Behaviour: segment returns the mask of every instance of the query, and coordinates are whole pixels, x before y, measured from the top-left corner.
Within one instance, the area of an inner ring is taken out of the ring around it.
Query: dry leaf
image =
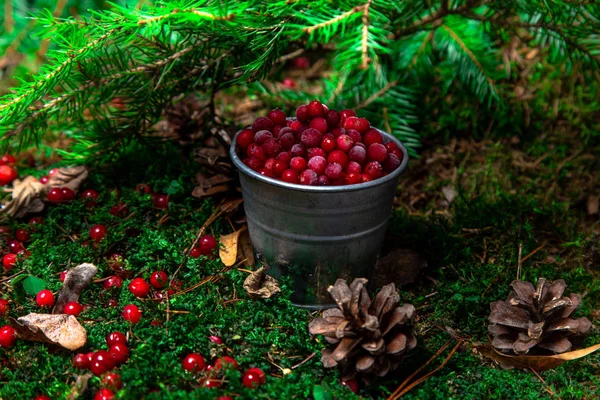
[[[230,213],[235,211],[242,204],[243,200],[242,198],[237,198],[239,199],[230,200],[222,204],[220,208],[223,212]]]
[[[46,185],[46,188],[61,187],[66,187],[76,192],[79,188],[82,182],[86,179],[88,175],[88,169],[84,166],[74,166],[76,167],[57,168],[55,173],[49,177],[49,180]]]
[[[58,299],[53,309],[53,314],[62,314],[64,307],[68,302],[77,301],[82,291],[90,282],[93,277],[97,272],[97,268],[95,265],[88,263],[83,263],[76,267],[69,270],[66,275],[63,286],[58,295]]]
[[[198,185],[193,189],[192,196],[199,198],[208,197],[218,193],[226,192],[232,189],[232,185],[228,184],[228,182],[233,181],[232,177],[227,176],[223,174],[218,174],[207,178],[204,174],[198,173],[197,178]]]
[[[269,298],[274,295],[281,292],[278,281],[272,277],[266,274],[266,269],[264,266],[253,272],[245,279],[243,286],[249,295],[254,298]]]
[[[72,386],[70,391],[65,400],[75,400],[79,398],[87,389],[89,380],[94,376],[90,373],[85,373],[85,374],[77,376],[76,382]]]
[[[456,198],[458,194],[457,190],[451,185],[447,186],[443,186],[441,190],[444,197],[448,203],[449,204],[453,202]]]
[[[13,325],[19,338],[24,340],[42,342],[60,346],[66,349],[73,351],[78,349],[85,345],[87,338],[87,334],[85,328],[79,324],[75,316],[63,314],[43,314],[31,313],[26,316],[13,320]]]
[[[208,169],[217,173],[227,174],[231,171],[232,167],[229,161],[228,154],[226,150],[222,145],[217,148],[213,148],[203,147],[197,148],[194,152],[195,159],[199,164]]]
[[[526,369],[532,369],[538,372],[556,368],[565,362],[584,357],[600,349],[600,344],[595,345],[587,348],[577,350],[559,354],[543,356],[523,355],[509,355],[501,353],[488,344],[484,344],[476,347],[476,350],[485,356],[496,361],[505,369],[519,368]]]
[[[220,247],[219,252],[220,257],[224,265],[228,267],[234,265],[237,259],[238,249],[238,240],[241,233],[247,229],[245,225],[239,230],[225,236],[221,235],[220,238],[220,242],[222,246]]]
[[[16,218],[20,218],[29,213],[34,213],[41,212],[44,208],[44,204],[41,199],[44,188],[44,185],[38,181],[34,176],[27,176],[22,180],[16,179],[13,183],[12,198],[0,211],[3,214]]]
[[[254,250],[250,239],[249,232],[246,230],[240,234],[238,241],[238,251],[241,253],[239,257],[243,261],[243,265],[247,267],[251,267],[255,265],[254,254]]]
[[[587,199],[587,209],[588,215],[597,215],[599,212],[600,200],[600,196],[594,195],[590,195]]]

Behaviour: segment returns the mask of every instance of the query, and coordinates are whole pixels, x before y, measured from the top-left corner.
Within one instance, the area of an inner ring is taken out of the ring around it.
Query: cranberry
[[[322,156],[316,156],[311,158],[308,162],[308,168],[314,171],[319,175],[322,175],[325,171],[326,165],[327,167],[327,162],[325,158]]]
[[[295,112],[296,117],[299,122],[308,122],[309,118],[310,118],[307,105],[300,105],[296,110],[296,114]]]
[[[209,340],[214,343],[217,344],[223,344],[223,342],[221,338],[217,336],[211,335],[210,337],[209,335]]]
[[[268,130],[261,130],[257,132],[256,132],[254,136],[254,142],[260,145],[264,144],[268,139],[272,139],[273,138],[273,134]]]
[[[94,397],[94,400],[113,400],[115,396],[113,392],[110,389],[106,388],[99,389],[99,390]]]
[[[362,179],[363,183],[366,182],[372,181],[374,179],[367,174],[365,173],[362,174]]]
[[[267,158],[261,145],[260,145],[256,143],[253,143],[249,145],[247,149],[247,153],[249,157],[255,157],[264,162]]]
[[[29,241],[31,236],[29,231],[24,229],[17,229],[15,232],[15,237],[18,241],[25,242]]]
[[[316,147],[314,148],[308,149],[307,156],[307,157],[310,161],[310,159],[317,156],[326,157],[327,155],[324,150],[318,147]]]
[[[65,280],[68,273],[68,270],[65,270],[60,273],[60,281],[64,283]]]
[[[119,204],[112,206],[110,210],[109,211],[110,214],[116,217],[123,218],[129,214],[129,210],[127,206],[124,202],[120,202]]]
[[[49,177],[47,176],[42,176],[39,178],[39,182],[43,184],[44,185],[48,183],[49,179]]]
[[[194,247],[190,252],[190,256],[194,258],[197,258],[201,256],[202,254],[202,252],[200,248],[198,247]]]
[[[326,133],[328,129],[328,125],[326,119],[321,117],[317,117],[317,118],[312,119],[309,124],[310,128],[316,129],[322,133]]]
[[[336,148],[336,142],[335,138],[332,134],[328,133],[328,134],[323,135],[321,142],[321,148],[327,153],[331,152],[332,151]]]
[[[357,163],[362,165],[366,160],[367,156],[367,151],[363,147],[356,145],[352,147],[348,153],[348,156],[349,160],[357,162]]]
[[[375,161],[370,161],[372,162],[367,163],[364,169],[365,174],[372,180],[381,177],[383,172],[381,164]]]
[[[168,276],[165,271],[156,271],[151,274],[150,281],[151,285],[156,289],[160,289],[164,288],[167,283],[168,279]]]
[[[122,388],[122,384],[121,380],[120,375],[119,375],[115,373],[111,373],[106,375],[102,378],[102,384],[107,387],[113,389],[118,390]]]
[[[323,117],[325,114],[324,107],[323,109],[323,104],[317,100],[313,100],[308,104],[307,108],[309,117],[312,118]]]
[[[14,346],[16,342],[16,332],[13,327],[9,325],[5,325],[0,328],[0,347],[4,347],[6,348]]]
[[[346,130],[345,129],[341,127],[337,127],[330,130],[330,133],[336,138],[342,134],[345,134]]]
[[[358,119],[356,116],[351,116],[349,117],[348,117],[344,120],[343,127],[347,130],[351,129],[355,129]]]
[[[340,382],[342,386],[344,386],[348,388],[354,393],[358,393],[359,387],[358,388],[358,383],[355,379],[351,379],[346,381],[341,380]]]
[[[62,193],[63,201],[71,201],[77,198],[76,193],[71,189],[66,187],[62,187],[64,188],[61,188]]]
[[[296,144],[292,146],[291,151],[291,156],[298,157],[303,157],[306,153],[304,145],[300,144]]]
[[[66,304],[65,304],[63,312],[65,314],[77,316],[83,311],[83,306],[77,302],[73,301]]]
[[[90,232],[90,238],[96,242],[99,242],[103,240],[107,234],[108,232],[106,225],[98,224],[91,227]]]
[[[94,353],[91,360],[92,364],[95,361],[103,363],[108,367],[108,370],[111,370],[116,365],[116,361],[115,360],[108,351],[104,350],[99,350],[95,352]]]
[[[288,164],[291,161],[292,155],[291,151],[285,151],[287,152],[282,152],[277,155],[276,160],[283,161]]]
[[[309,128],[304,131],[300,136],[300,141],[306,148],[310,148],[319,146],[322,136],[321,132],[313,128]]]
[[[271,171],[273,170],[273,166],[276,160],[275,158],[270,158],[265,162],[264,167],[266,170]]]
[[[31,225],[43,225],[43,223],[44,221],[42,217],[38,216],[37,217],[33,217],[29,220],[28,224]]]
[[[353,141],[353,143],[357,143],[362,141],[362,135],[357,130],[351,129],[347,131],[346,130],[346,135],[350,137]]]
[[[337,148],[342,151],[346,153],[351,149],[354,143],[353,139],[349,136],[345,134],[339,135],[336,139]]]
[[[269,118],[275,125],[284,126],[286,125],[286,116],[284,112],[282,110],[278,109],[274,109],[268,113],[267,118]]]
[[[128,360],[129,356],[129,350],[127,345],[123,343],[116,343],[109,346],[109,353],[112,358],[117,365],[124,364]]]
[[[329,178],[325,175],[320,175],[318,179],[317,185],[320,186],[328,186],[330,183]]]
[[[246,371],[243,377],[243,383],[245,387],[251,388],[255,388],[265,383],[265,375],[261,369],[257,368],[251,368]]]
[[[260,174],[264,176],[273,178],[274,177],[272,171],[265,168],[262,168],[257,171]]]
[[[288,163],[281,160],[277,160],[274,164],[273,169],[273,175],[276,177],[280,177],[283,173],[288,167],[289,165]]]
[[[117,299],[112,298],[108,300],[107,304],[108,306],[113,308],[117,308],[119,304]]]
[[[294,67],[298,69],[306,69],[310,68],[310,59],[309,61],[308,57],[302,56],[301,57],[297,57],[293,62],[294,63]]]
[[[281,145],[276,139],[272,138],[269,138],[263,145],[263,150],[264,152],[267,157],[274,157],[278,155],[282,150],[283,149]]]
[[[259,117],[253,122],[252,127],[252,131],[257,132],[263,130],[271,131],[273,128],[274,124],[272,120],[266,117]]]
[[[295,142],[295,137],[293,133],[285,133],[279,137],[279,142],[283,150],[289,150],[294,146]]]
[[[385,143],[385,146],[388,152],[390,152],[395,149],[398,149],[398,147],[395,142],[391,142]]]
[[[158,209],[168,209],[169,205],[169,199],[168,195],[159,193],[153,193],[152,196],[152,202],[154,207]]]
[[[342,166],[338,163],[335,162],[328,164],[325,170],[325,175],[330,179],[335,179],[340,177],[342,173]]]
[[[298,183],[298,175],[296,171],[292,169],[286,169],[281,175],[281,180],[285,182],[294,184]]]
[[[355,117],[356,115],[356,114],[353,110],[347,109],[345,109],[340,111],[341,118],[346,119],[350,117]]]
[[[90,360],[87,353],[81,353],[76,355],[72,358],[72,364],[75,368],[82,369],[88,369],[90,366]]]
[[[402,150],[400,148],[396,148],[388,151],[388,154],[394,154],[402,163],[403,157],[404,159],[404,154]]]
[[[48,173],[49,176],[52,176],[56,174],[59,170],[58,168],[55,168],[51,169]]]
[[[61,188],[60,188],[54,187],[56,188],[51,188],[48,193],[47,196],[48,201],[52,203],[58,203],[63,201],[64,199],[63,193]]]
[[[308,126],[299,121],[294,121],[294,122],[291,126],[296,137],[300,137],[298,136],[305,130],[309,128]]]
[[[358,163],[354,161],[350,161],[346,169],[346,172],[349,173],[356,173],[360,175],[362,172],[362,168],[359,163]]]
[[[363,142],[367,147],[375,143],[383,143],[383,137],[381,133],[378,130],[374,129],[370,129],[364,134],[363,138]]]
[[[233,400],[233,398],[229,396],[221,396],[216,400]]]
[[[354,125],[353,129],[355,129],[362,134],[365,134],[370,128],[370,124],[368,120],[364,118],[358,118],[354,121]]]
[[[201,250],[203,255],[209,255],[213,254],[218,247],[218,245],[217,241],[215,237],[211,235],[205,235],[199,238],[198,244]]]
[[[326,119],[327,124],[330,128],[334,128],[338,126],[341,120],[341,116],[339,112],[334,110],[330,110],[327,114]]]
[[[115,344],[127,344],[127,340],[126,335],[121,332],[116,331],[111,333],[106,337],[106,342],[108,346],[111,346]]]
[[[14,254],[18,254],[22,251],[26,249],[25,248],[21,242],[17,240],[10,240],[8,243],[9,251]]]
[[[368,159],[372,161],[376,161],[380,163],[383,163],[387,158],[388,153],[384,145],[383,145],[379,143],[373,143],[368,147],[367,154]]]
[[[39,395],[34,398],[34,400],[51,400],[51,398],[49,396],[45,395]]]
[[[90,370],[94,375],[99,376],[103,375],[105,373],[110,370],[110,367],[104,362],[97,361],[95,360],[91,360],[89,368]]]
[[[299,183],[303,185],[305,185],[316,186],[318,182],[318,174],[314,171],[312,169],[308,169],[301,172],[299,179]]]
[[[227,356],[225,356],[218,358],[215,362],[214,367],[215,371],[219,371],[224,368],[231,368],[238,369],[239,366],[236,360],[231,357]]]
[[[195,353],[191,353],[184,358],[182,362],[182,367],[188,372],[196,373],[202,371],[206,368],[206,363],[204,358],[199,354]]]
[[[342,169],[346,167],[348,163],[348,157],[345,152],[344,152],[340,150],[333,150],[327,157],[328,164],[329,163],[336,163],[341,165]]]
[[[138,307],[132,304],[130,304],[126,306],[125,305],[122,315],[124,319],[134,324],[139,322],[141,318],[141,312]]]
[[[49,307],[53,306],[55,301],[54,296],[50,290],[44,289],[46,290],[41,290],[36,296],[36,303],[41,307]]]
[[[98,200],[99,194],[96,190],[90,189],[86,189],[88,190],[83,191],[80,196],[84,201],[85,202],[89,204],[94,204],[94,200]]]
[[[103,285],[104,289],[109,290],[115,288],[121,288],[122,286],[122,279],[118,276],[111,276],[103,282]]]
[[[222,386],[223,381],[219,379],[205,378],[201,381],[201,385],[204,387],[209,388],[217,388],[221,386]]]
[[[0,165],[11,165],[16,164],[16,160],[17,161],[15,157],[9,154],[4,154],[0,159]]]
[[[18,255],[11,253],[9,253],[3,256],[3,264],[4,268],[8,270],[12,269],[16,266],[17,256]]]
[[[290,168],[291,168],[299,172],[300,172],[306,169],[307,164],[307,160],[301,157],[295,157],[291,159],[290,164]]]
[[[8,185],[9,184],[13,182],[18,176],[18,174],[15,169],[14,170],[11,166],[5,165],[0,165],[0,186]]]
[[[296,87],[296,84],[294,80],[290,78],[285,78],[283,81],[283,85],[286,87],[291,89]]]
[[[247,166],[253,170],[258,171],[263,166],[263,162],[259,159],[256,157],[250,157],[246,159],[245,158],[244,162]]]
[[[397,156],[391,153],[389,153],[386,160],[385,161],[382,165],[384,171],[387,172],[391,172],[398,168],[400,166],[401,162]]]
[[[142,298],[147,297],[149,293],[150,289],[150,285],[142,278],[135,278],[130,282],[129,287],[129,291],[137,297]]]
[[[9,303],[8,301],[4,299],[0,299],[0,316],[4,316],[5,315],[9,312],[10,308]]]

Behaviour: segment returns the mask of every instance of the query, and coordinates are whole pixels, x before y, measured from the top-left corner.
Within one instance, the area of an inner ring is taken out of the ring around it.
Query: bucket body
[[[326,289],[340,278],[349,280],[359,277],[368,277],[376,265],[383,241],[399,176],[406,166],[408,157],[405,147],[389,134],[381,132],[385,142],[394,141],[404,154],[401,165],[390,174],[374,181],[354,185],[338,186],[310,186],[291,184],[264,176],[246,166],[237,155],[235,148],[235,138],[231,150],[231,157],[239,172],[250,238],[259,261],[268,266],[269,274],[275,278],[290,277],[293,287],[292,302],[300,306],[319,308],[328,307],[333,303]]]

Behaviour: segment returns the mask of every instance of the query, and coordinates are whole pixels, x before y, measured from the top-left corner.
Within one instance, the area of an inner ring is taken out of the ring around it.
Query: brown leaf
[[[234,265],[237,259],[238,249],[238,240],[241,233],[247,229],[245,225],[239,230],[225,236],[221,235],[220,240],[221,246],[219,250],[219,253],[221,260],[225,266],[230,266]]]
[[[587,199],[587,213],[590,215],[595,215],[599,214],[600,200],[600,196],[596,195],[589,195]]]
[[[86,179],[88,175],[88,169],[84,166],[77,166],[71,167],[57,168],[56,172],[49,177],[49,181],[45,184],[46,188],[61,187],[66,187],[76,192],[79,188],[82,182]]]
[[[197,148],[194,152],[195,159],[199,164],[212,171],[226,174],[231,171],[232,167],[229,161],[227,151],[222,145],[217,148],[213,148],[203,147]]]
[[[246,231],[242,232],[238,240],[238,251],[241,253],[239,257],[243,261],[243,265],[247,267],[252,267],[255,263],[254,254],[254,250],[250,238],[249,233],[246,229]]]
[[[209,177],[203,174],[199,173],[197,177],[198,186],[193,189],[192,196],[199,198],[208,197],[213,195],[231,190],[234,187],[228,183],[232,181],[232,177],[223,174],[219,174]]]
[[[88,285],[93,277],[97,272],[97,268],[95,265],[88,263],[83,263],[76,267],[69,270],[66,275],[63,286],[58,295],[58,299],[53,309],[53,314],[62,314],[65,305],[69,302],[76,301],[78,300],[82,290]]]
[[[508,355],[500,353],[488,344],[482,344],[474,348],[483,355],[496,361],[505,369],[519,368],[526,369],[532,369],[538,372],[556,368],[565,362],[584,357],[600,349],[600,344],[577,350],[559,354],[542,356],[526,355]]]
[[[241,198],[237,198],[223,203],[220,208],[223,212],[227,213],[231,213],[237,210],[238,207],[243,203],[243,199]]]
[[[75,400],[79,398],[87,389],[89,380],[94,376],[90,373],[85,373],[85,374],[77,376],[76,382],[72,386],[70,391],[65,400]]]
[[[87,338],[87,334],[85,328],[79,324],[77,320],[73,315],[61,314],[43,314],[31,313],[26,316],[13,320],[13,325],[19,338],[24,340],[41,342],[56,345],[72,351],[76,350],[85,345]]]
[[[13,183],[13,187],[11,195],[12,199],[0,210],[0,212],[14,218],[20,218],[29,213],[34,213],[41,212],[44,208],[45,205],[41,199],[44,185],[38,181],[34,176],[27,176],[22,180],[16,179]]]
[[[272,296],[281,292],[278,281],[272,277],[266,274],[266,269],[264,266],[253,272],[245,279],[243,286],[249,295],[254,298],[269,298]]]

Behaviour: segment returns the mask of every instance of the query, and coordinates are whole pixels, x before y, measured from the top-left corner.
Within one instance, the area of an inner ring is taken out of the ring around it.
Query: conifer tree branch
[[[311,33],[319,29],[332,25],[336,24],[349,17],[361,11],[365,8],[365,5],[359,5],[346,12],[335,17],[327,21],[308,27],[304,27],[302,30],[306,33]]]
[[[362,39],[361,43],[362,59],[361,68],[366,71],[371,60],[368,54],[368,45],[369,27],[370,23],[369,18],[369,11],[371,4],[372,0],[368,0],[363,9],[362,21],[363,25],[362,32]]]
[[[394,80],[385,85],[383,88],[374,93],[362,102],[355,106],[356,110],[362,109],[367,107],[375,101],[382,97],[384,95],[390,90],[395,87],[399,84],[399,80]]]

